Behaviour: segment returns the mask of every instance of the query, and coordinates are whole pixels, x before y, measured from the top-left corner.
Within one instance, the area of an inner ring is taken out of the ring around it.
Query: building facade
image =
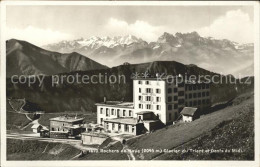
[[[52,118],[50,120],[50,137],[55,138],[66,138],[70,136],[76,136],[80,134],[85,131],[84,125],[83,120],[84,122],[84,118],[71,117],[67,116],[62,116],[58,117]]]
[[[111,131],[118,131],[119,133],[123,133],[138,134],[141,130],[137,130],[134,128],[144,128],[149,131],[156,128],[159,124],[158,125],[158,120],[165,125],[170,124],[174,121],[178,119],[181,115],[180,113],[184,107],[196,107],[201,110],[205,109],[211,106],[210,99],[210,85],[204,83],[180,82],[178,77],[172,80],[152,78],[142,78],[133,80],[133,103],[129,102],[110,102],[97,103],[97,123],[103,125],[106,130]],[[124,131],[118,128],[119,124],[121,129],[123,127]]]

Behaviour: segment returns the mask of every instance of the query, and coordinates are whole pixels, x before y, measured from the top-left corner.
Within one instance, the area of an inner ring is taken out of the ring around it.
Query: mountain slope
[[[125,76],[125,83],[123,77],[115,83],[109,83],[99,82],[95,84],[90,82],[85,84],[83,83],[71,83],[73,84],[66,83],[60,84],[54,87],[52,86],[51,77],[44,77],[43,84],[39,87],[37,83],[33,84],[29,88],[28,84],[12,83],[10,79],[7,79],[7,98],[14,98],[12,99],[24,98],[29,101],[38,104],[46,113],[51,112],[77,111],[88,112],[95,112],[96,108],[94,104],[97,102],[103,101],[103,97],[106,96],[108,100],[114,100],[133,101],[133,82],[131,78],[132,74],[137,72],[141,74],[148,70],[153,77],[157,73],[166,73],[174,76],[180,74],[184,76],[194,75],[198,76],[203,74],[212,76],[214,73],[193,65],[186,65],[173,61],[156,61],[158,62],[153,62],[138,64],[122,65],[107,69],[87,71],[81,71],[66,73],[66,75],[77,75],[82,76],[86,75],[90,77],[93,75],[114,76]],[[250,85],[240,84],[213,84],[211,87],[211,101],[214,103],[228,100],[237,95],[237,94],[253,87],[254,81]],[[80,77],[78,81],[82,81]]]
[[[220,73],[230,74],[237,75],[240,71],[238,70],[234,71],[233,67],[239,67],[244,68],[253,63],[254,48],[253,44],[239,44],[226,39],[220,40],[209,37],[208,38],[202,37],[196,32],[186,33],[176,33],[175,35],[165,32],[156,41],[148,43],[145,41],[134,36],[128,35],[128,36],[109,38],[111,37],[92,37],[88,39],[80,39],[72,41],[64,41],[54,44],[50,44],[42,47],[53,51],[66,52],[76,51],[95,60],[110,66],[115,66],[125,63],[123,62],[136,63],[142,63],[161,60],[166,61],[177,61],[186,64],[195,64],[203,68]],[[248,74],[253,76],[253,70],[249,68]]]
[[[7,48],[6,49],[7,61],[6,59],[7,65],[7,77],[11,77],[13,75],[36,75],[41,74],[50,75],[59,73],[63,73],[75,71],[83,71],[97,69],[103,69],[107,68],[107,67],[92,60],[75,52],[63,54],[55,52],[51,52],[40,48],[27,42],[14,39],[6,41]]]

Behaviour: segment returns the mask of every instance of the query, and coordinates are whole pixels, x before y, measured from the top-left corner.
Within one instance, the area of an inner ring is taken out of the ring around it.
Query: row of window
[[[139,104],[139,109],[147,109],[152,110],[153,109],[153,105],[149,104],[143,105],[145,104]],[[156,109],[157,110],[161,110],[161,105],[154,105]]]
[[[119,117],[120,115],[120,109],[111,109],[111,113],[109,108],[106,108],[105,113],[107,117],[108,116],[112,115],[117,116]],[[128,112],[128,116],[131,117],[133,115],[132,110],[129,110]],[[123,110],[123,116],[127,116],[127,111],[125,110]],[[100,114],[103,114],[104,112],[103,110],[105,109],[101,108],[100,109]]]
[[[168,88],[167,92],[170,93],[175,92],[173,93],[177,93],[178,89],[177,88],[173,88],[172,90],[172,88]]]
[[[197,93],[193,93],[185,94],[185,98],[188,99],[194,98],[201,97],[209,96],[209,92],[199,92]]]
[[[143,100],[148,101],[154,101],[155,99],[155,102],[160,102],[161,101],[161,97],[157,97],[147,96],[138,96],[139,101],[145,101]]]
[[[187,85],[185,86],[185,90],[198,90],[205,89],[209,89],[209,84],[202,84],[198,85]]]
[[[208,99],[204,100],[206,99],[202,100],[198,100],[187,102],[185,102],[185,105],[188,107],[197,106],[203,104],[209,104],[210,102],[210,100]]]
[[[144,81],[146,85],[150,85],[152,83],[149,81]],[[143,81],[138,81],[138,84],[141,84],[139,85],[143,84]]]
[[[168,110],[172,110],[174,107],[174,109],[178,109],[178,104],[172,104],[174,105],[170,104],[168,106]]]
[[[135,131],[135,126],[128,125],[124,125],[124,131],[126,132],[130,132],[130,128],[132,133],[133,132]],[[121,125],[119,122],[118,127],[118,131],[119,131],[123,130],[121,129]],[[115,130],[115,123],[112,123],[112,130]],[[109,129],[109,123],[106,124],[107,129]]]
[[[143,89],[139,88],[139,93],[149,93],[153,93],[153,89],[151,88],[147,88],[146,87],[145,92],[142,92],[142,90]],[[159,93],[161,93],[161,89],[157,89],[159,88],[155,89],[155,93],[161,94]]]

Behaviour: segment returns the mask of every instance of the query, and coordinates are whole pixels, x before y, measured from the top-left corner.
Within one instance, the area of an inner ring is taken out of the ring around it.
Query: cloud
[[[248,14],[243,12],[239,9],[238,10],[234,10],[228,11],[225,15],[218,18],[210,25],[206,27],[200,28],[202,29],[197,30],[200,35],[205,36],[209,36],[220,39],[228,39],[236,42],[243,43],[253,42],[254,40],[254,30],[253,21],[251,21],[249,16]]]
[[[111,34],[115,34],[126,35],[130,34],[141,38],[149,42],[154,41],[156,41],[159,36],[161,35],[161,30],[164,28],[161,26],[154,26],[145,21],[140,20],[136,20],[134,23],[130,24],[125,21],[119,20],[115,18],[110,18],[106,26],[105,27]]]
[[[58,31],[54,31],[50,29],[42,29],[31,26],[29,26],[24,29],[13,28],[7,27],[7,33],[6,35],[7,39],[15,38],[16,39],[25,40],[39,46],[45,45],[46,44],[58,42],[62,40],[69,40],[74,38],[72,35],[64,33]]]

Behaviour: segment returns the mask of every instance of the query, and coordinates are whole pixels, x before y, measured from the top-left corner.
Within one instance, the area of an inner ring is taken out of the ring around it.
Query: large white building
[[[180,115],[181,110],[186,106],[192,107],[196,107],[200,109],[204,109],[210,106],[210,97],[209,92],[210,88],[209,84],[199,83],[184,83],[176,84],[176,79],[173,83],[166,79],[148,78],[142,78],[138,79],[133,79],[133,102],[105,101],[101,103],[97,103],[97,123],[102,124],[107,131],[112,132],[132,134],[136,135],[141,133],[155,129],[161,125],[165,125],[170,124],[174,121],[177,120]]]

